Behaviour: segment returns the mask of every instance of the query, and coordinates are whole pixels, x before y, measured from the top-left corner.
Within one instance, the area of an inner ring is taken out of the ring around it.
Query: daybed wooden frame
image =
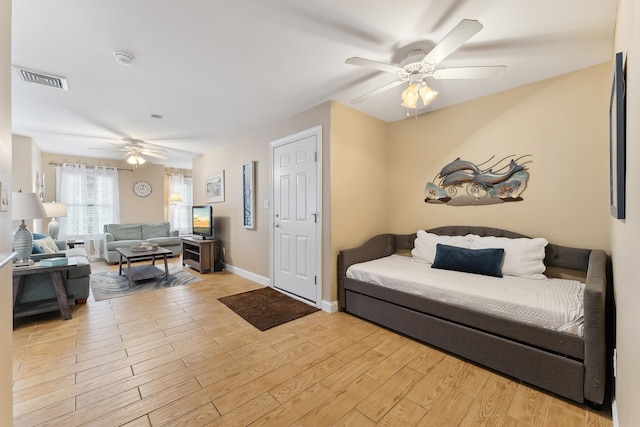
[[[607,257],[604,251],[564,247],[553,244],[548,244],[544,261],[546,266],[586,272],[586,287],[584,293],[584,333],[583,337],[507,320],[485,314],[472,313],[468,310],[431,300],[420,298],[346,277],[346,270],[353,264],[388,256],[399,250],[411,250],[417,234],[404,235],[384,234],[374,237],[360,247],[340,251],[338,259],[339,309],[368,320],[428,344],[435,346],[533,385],[579,402],[585,401],[597,407],[603,403],[606,385],[607,348],[606,343],[607,308]],[[442,235],[463,235],[470,234],[514,238],[528,237],[509,231],[485,227],[465,226],[451,226],[425,230],[431,233]],[[556,349],[568,349],[563,353]]]

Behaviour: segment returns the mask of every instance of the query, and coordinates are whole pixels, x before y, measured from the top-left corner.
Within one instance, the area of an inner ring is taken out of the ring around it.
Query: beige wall
[[[393,209],[389,201],[391,187],[389,181],[389,153],[395,147],[388,143],[388,124],[340,104],[333,102],[331,110],[330,160],[331,221],[330,266],[331,276],[325,281],[330,287],[329,301],[337,301],[337,258],[339,250],[357,246],[376,234],[387,232],[389,228],[389,213]]]
[[[161,165],[147,163],[132,170],[130,165],[123,161],[89,158],[47,153],[42,153],[42,169],[45,174],[45,201],[56,200],[55,185],[55,166],[49,163],[66,163],[117,167],[121,169],[118,174],[120,201],[120,223],[157,222],[165,220],[165,200],[166,196],[165,183],[165,167]],[[133,192],[133,183],[144,180],[150,183],[152,187],[152,193],[146,197],[138,197]]]
[[[38,192],[39,189],[36,180],[40,181],[42,172],[41,165],[41,153],[37,145],[33,139],[29,137],[20,135],[12,135],[12,162],[20,166],[12,169],[12,193],[21,190],[24,192]],[[28,228],[33,232],[42,232],[42,219],[35,220],[26,220],[25,222]],[[13,228],[17,228],[19,221],[13,221]]]
[[[0,0],[0,180],[2,184],[11,186],[12,162],[11,106],[11,67],[11,0]],[[0,266],[0,347],[3,351],[0,351],[0,426],[11,426],[13,422],[12,367],[12,330],[13,326],[12,293],[12,278],[10,265]],[[0,264],[7,261],[12,250],[11,239],[12,225],[10,211],[8,212],[0,212]]]
[[[276,140],[318,125],[322,125],[324,158],[328,160],[329,140],[329,115],[330,103],[325,103],[286,120],[275,124],[259,131],[244,140],[228,142],[193,160],[193,172],[194,204],[205,204],[204,182],[206,177],[220,171],[225,170],[225,202],[212,204],[215,218],[216,236],[226,251],[225,262],[235,267],[266,278],[269,278],[269,236],[271,224],[270,209],[264,209],[264,201],[270,198],[269,179],[269,143]],[[242,228],[241,164],[248,161],[256,161],[256,227],[253,231]],[[325,231],[330,228],[328,198],[329,186],[328,161],[323,162],[324,175],[323,214]],[[329,278],[328,254],[324,254],[323,275]],[[322,297],[328,298],[328,294]]]
[[[627,59],[626,68],[626,101],[627,111],[626,152],[627,156],[626,171],[626,220],[610,219],[612,255],[614,278],[614,292],[616,305],[617,349],[617,375],[615,389],[615,398],[619,426],[632,426],[640,423],[640,368],[637,363],[640,358],[640,335],[637,330],[640,323],[640,289],[637,265],[640,253],[637,242],[640,235],[640,196],[636,190],[636,183],[640,182],[640,123],[637,119],[640,115],[640,30],[640,6],[636,0],[619,0],[614,52],[624,51]]]
[[[542,236],[557,244],[609,249],[608,215],[608,102],[610,83],[610,67],[609,63],[525,86],[426,114],[417,119],[408,119],[390,124],[390,171],[391,191],[388,199],[395,212],[391,215],[390,232],[411,233],[420,228],[448,225],[478,225],[502,228],[533,236]],[[479,164],[494,155],[497,160],[509,155],[531,154],[529,168],[530,178],[521,202],[484,206],[455,206],[428,204],[424,202],[426,183],[434,181],[441,168],[458,157]]]

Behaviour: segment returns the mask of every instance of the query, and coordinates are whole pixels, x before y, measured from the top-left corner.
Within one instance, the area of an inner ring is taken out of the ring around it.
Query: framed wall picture
[[[2,182],[0,182],[0,211],[4,212],[9,210],[9,187],[6,183]]]
[[[254,176],[255,170],[255,161],[251,161],[242,164],[242,180],[243,202],[243,227],[249,229],[255,229],[255,190],[254,192],[255,180]]]
[[[612,216],[618,219],[625,219],[626,155],[626,113],[625,90],[624,56],[622,52],[618,52],[615,56],[614,63],[612,89],[611,89],[609,126],[610,128],[610,207]]]
[[[224,202],[224,197],[225,193],[224,188],[224,170],[221,171],[205,178],[205,199],[207,203],[211,203]]]

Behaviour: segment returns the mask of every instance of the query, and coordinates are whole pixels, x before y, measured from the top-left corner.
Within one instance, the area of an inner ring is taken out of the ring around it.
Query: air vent
[[[66,78],[52,75],[50,75],[35,71],[26,69],[21,67],[13,66],[14,69],[18,74],[23,81],[28,82],[36,83],[55,88],[67,91],[68,87]]]

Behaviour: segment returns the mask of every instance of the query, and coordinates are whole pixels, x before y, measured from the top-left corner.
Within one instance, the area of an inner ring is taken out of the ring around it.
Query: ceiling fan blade
[[[446,68],[435,70],[433,74],[433,78],[438,79],[489,79],[502,77],[506,71],[506,66],[479,66],[475,67]]]
[[[352,100],[351,103],[359,103],[371,96],[376,95],[383,92],[400,85],[401,84],[405,82],[399,80],[388,84],[370,92]]]
[[[392,73],[397,73],[404,70],[403,68],[395,65],[366,59],[357,57],[354,57],[346,59],[345,63],[362,67],[374,69],[381,71]]]
[[[153,151],[149,151],[143,150],[139,152],[143,155],[153,156],[154,157],[167,159],[169,158],[166,154]]]
[[[157,153],[145,152],[141,152],[137,154],[144,156],[151,157],[152,157],[160,159],[168,159],[170,158],[166,155]]]
[[[442,61],[456,50],[469,39],[480,31],[483,27],[479,21],[475,20],[464,19],[455,27],[423,58],[422,63],[430,64],[434,66]]]
[[[147,145],[143,147],[142,146],[141,151],[146,151],[153,152],[169,154],[169,151],[163,148],[157,146]]]

